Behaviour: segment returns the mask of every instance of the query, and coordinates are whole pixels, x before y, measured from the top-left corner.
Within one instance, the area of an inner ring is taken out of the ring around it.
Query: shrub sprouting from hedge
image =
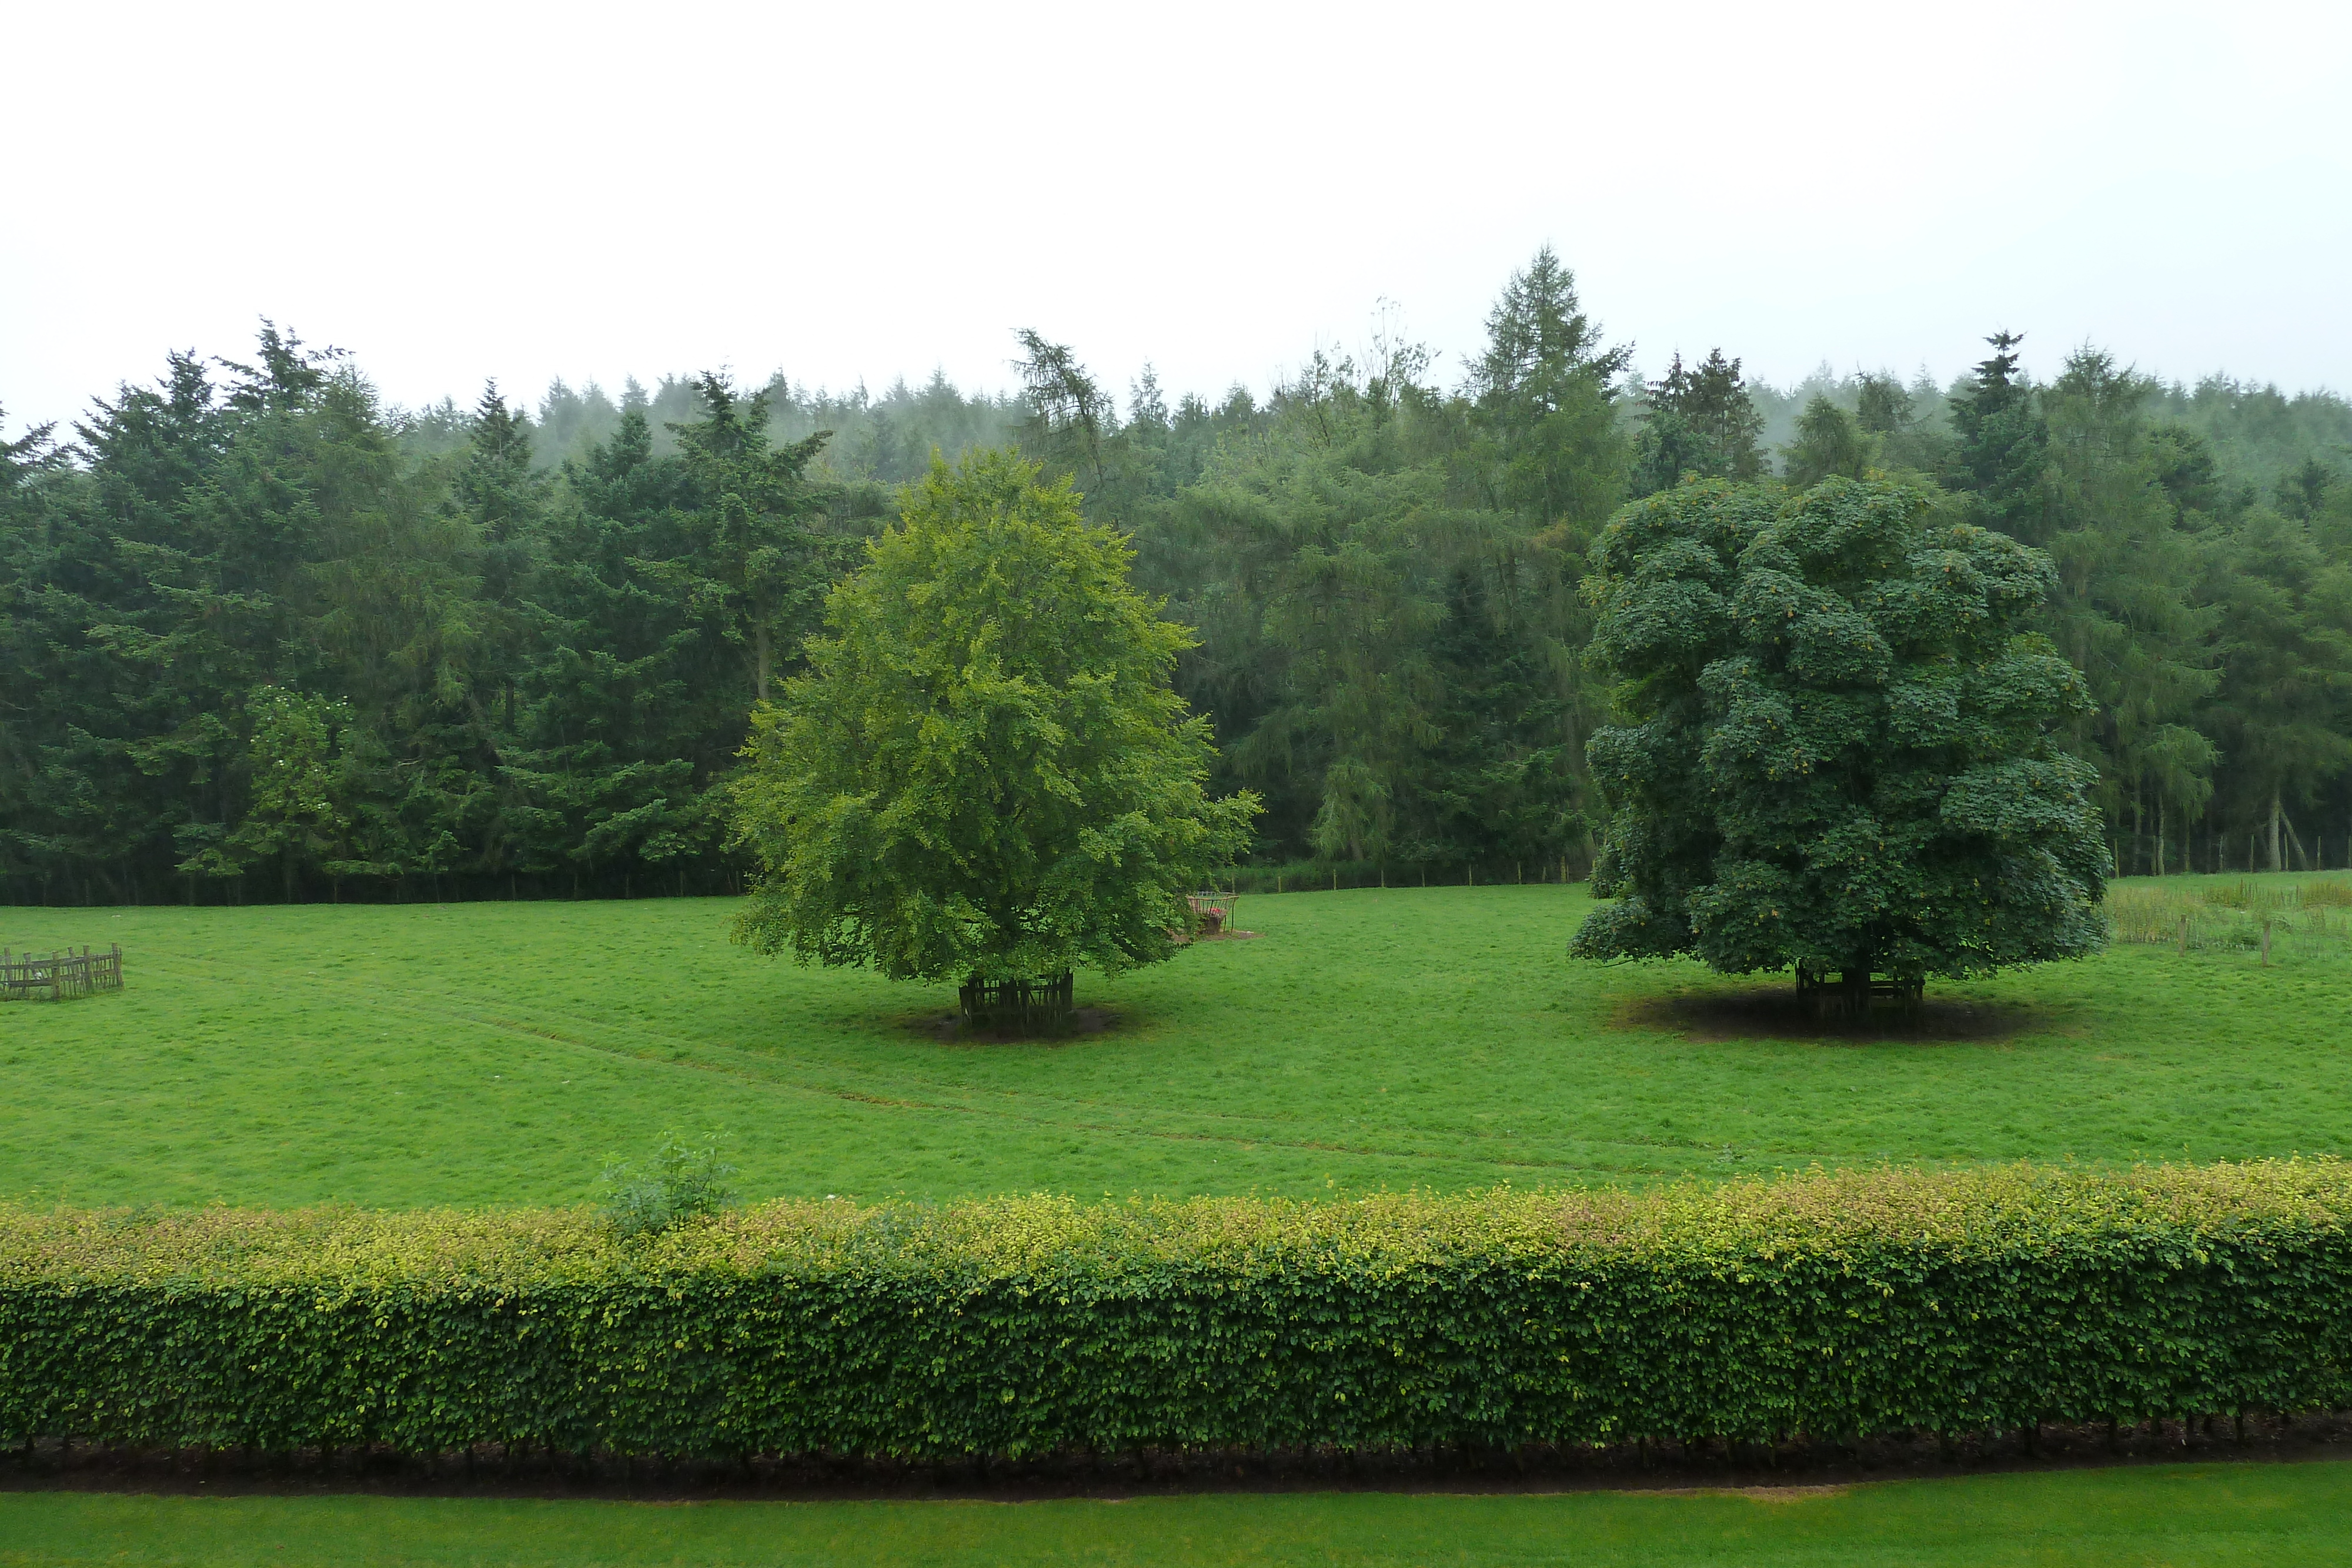
[[[1929,1175],[1889,1169],[1633,1194],[1392,1195],[1330,1204],[1234,1199],[1090,1205],[1042,1197],[933,1206],[772,1202],[623,1239],[594,1211],[0,1211],[0,1437],[280,1448],[366,1445],[431,1455],[486,1442],[688,1458],[819,1453],[918,1458],[1225,1446],[1380,1448],[1873,1434],[2352,1407],[2352,1167],[2325,1160],[2093,1174],[2021,1167]]]
[[[606,1193],[599,1210],[619,1236],[633,1237],[660,1232],[688,1219],[713,1214],[733,1204],[735,1194],[729,1182],[738,1170],[723,1159],[722,1149],[729,1134],[715,1131],[692,1139],[673,1131],[665,1134],[653,1156],[643,1168],[620,1161],[609,1164],[601,1176]]]

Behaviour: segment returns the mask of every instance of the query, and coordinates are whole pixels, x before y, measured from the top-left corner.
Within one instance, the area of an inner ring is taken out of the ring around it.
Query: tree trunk
[[[2157,833],[2154,848],[2154,874],[2160,878],[2166,874],[2165,856],[2167,827],[2168,827],[2166,803],[2161,795],[2158,798]]]
[[[2285,851],[2292,854],[2292,864],[2306,872],[2315,869],[2313,857],[2306,850],[2289,816],[2281,810],[2279,819],[2280,826],[2284,835]]]
[[[2274,873],[2283,870],[2282,854],[2281,822],[2283,812],[2280,790],[2274,786],[2269,818],[2268,833],[2268,869]]]

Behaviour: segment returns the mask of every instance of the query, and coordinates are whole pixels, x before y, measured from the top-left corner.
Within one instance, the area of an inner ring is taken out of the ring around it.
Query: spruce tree
[[[1914,417],[1914,398],[1892,375],[1864,374],[1860,378],[1855,421],[1860,429],[1868,434],[1889,435],[1908,428]]]
[[[1870,460],[1870,444],[1854,418],[1818,392],[1808,403],[1798,422],[1798,439],[1785,450],[1785,479],[1794,488],[1807,488],[1827,477],[1862,478]]]
[[[677,440],[681,468],[693,492],[691,553],[670,564],[672,576],[694,575],[697,591],[722,607],[727,638],[742,651],[754,702],[766,701],[780,664],[789,663],[801,637],[813,628],[820,600],[846,560],[845,542],[824,529],[824,496],[805,472],[830,436],[824,432],[778,448],[772,444],[766,394],[741,395],[721,375],[703,374],[693,382],[705,413],[701,420],[668,424]]]
[[[1625,369],[1629,350],[1602,346],[1600,329],[1582,311],[1573,274],[1547,245],[1523,270],[1514,273],[1487,317],[1487,343],[1468,378],[1469,417],[1475,439],[1468,457],[1497,509],[1516,511],[1538,528],[1565,518],[1596,528],[1616,503],[1624,455],[1612,405],[1616,379]]]
[[[1738,480],[1754,479],[1764,472],[1764,454],[1759,441],[1764,419],[1748,394],[1738,358],[1727,359],[1717,347],[1690,372],[1689,382],[1676,410],[1689,422],[1716,452],[1719,476]]]
[[[511,798],[504,811],[519,869],[575,887],[582,879],[632,878],[680,867],[712,849],[716,825],[707,793],[743,740],[753,695],[719,595],[704,590],[696,569],[698,491],[679,457],[655,455],[652,430],[642,406],[625,412],[613,435],[565,467],[528,600],[532,654],[523,676],[520,732],[501,763]]]
[[[1954,486],[1975,496],[1979,522],[2032,544],[2046,538],[2042,486],[2048,437],[2033,391],[2020,375],[2020,356],[2014,351],[2023,337],[2002,330],[1986,340],[1995,352],[1974,367],[1971,382],[1951,399],[1949,416],[1957,439]]]
[[[1645,418],[1634,460],[1636,493],[1650,494],[1669,487],[1688,474],[1704,478],[1753,479],[1764,472],[1764,455],[1759,442],[1764,418],[1747,392],[1739,360],[1728,358],[1717,347],[1697,365],[1686,367],[1678,352],[1673,358],[1667,374],[1644,390]]]

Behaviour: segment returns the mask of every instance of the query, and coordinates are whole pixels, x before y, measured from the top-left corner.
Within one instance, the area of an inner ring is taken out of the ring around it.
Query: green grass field
[[[19,947],[121,941],[129,956],[126,992],[67,1003],[0,1003],[0,1197],[79,1203],[542,1204],[590,1199],[605,1156],[642,1154],[664,1127],[730,1129],[746,1196],[848,1194],[867,1197],[1023,1191],[1323,1194],[1382,1187],[1641,1182],[1877,1162],[2207,1160],[2345,1149],[2352,1141],[2352,970],[2342,942],[2281,939],[2271,967],[2244,947],[2122,944],[2096,959],[1930,991],[1975,1010],[1953,1038],[1824,1040],[1675,1010],[1742,988],[1688,965],[1603,967],[1568,962],[1562,946],[1588,904],[1580,888],[1532,886],[1246,896],[1240,919],[1259,939],[1204,944],[1150,972],[1080,979],[1080,1003],[1108,1006],[1115,1026],[1058,1044],[968,1043],[937,1037],[952,993],[756,957],[726,942],[726,901],[0,911],[0,943]]]
[[[614,1502],[343,1498],[170,1498],[62,1493],[0,1495],[0,1564],[511,1564],[910,1565],[971,1563],[1069,1565],[1314,1564],[1318,1568],[1425,1565],[1577,1564],[1579,1568],[2040,1568],[2334,1564],[2352,1561],[2352,1463],[2149,1467],[1742,1493],[1581,1493],[1512,1496],[1336,1494],[1217,1495],[1110,1501],[631,1504]]]

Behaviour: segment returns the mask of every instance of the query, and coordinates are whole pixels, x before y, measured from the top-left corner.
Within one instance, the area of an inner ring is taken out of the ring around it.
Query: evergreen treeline
[[[932,455],[1011,443],[1079,482],[1089,512],[1130,534],[1137,580],[1202,634],[1178,687],[1215,723],[1223,789],[1263,795],[1259,859],[1454,877],[1581,873],[1602,813],[1582,753],[1610,699],[1588,659],[1587,546],[1618,505],[1697,475],[1773,486],[1879,471],[1926,487],[1936,503],[2051,551],[2063,583],[2043,626],[2085,673],[2101,706],[2070,739],[2097,768],[2118,871],[2339,865],[2352,852],[2352,403],[2223,381],[2165,387],[2086,347],[2045,385],[2021,374],[2011,336],[1955,383],[1824,372],[1790,392],[1754,385],[1721,350],[1643,380],[1581,309],[1570,272],[1546,250],[1496,299],[1483,353],[1449,386],[1417,346],[1378,336],[1360,359],[1318,353],[1267,396],[1167,397],[1149,372],[1118,396],[1062,346],[1023,333],[1017,394],[968,396],[944,381],[841,395],[701,376],[621,392],[553,385],[532,412],[488,390],[473,408],[388,409],[350,361],[266,327],[251,365],[173,355],[161,380],[102,401],[69,433],[36,429],[0,452],[0,898],[21,902],[619,894],[732,888],[738,867],[712,794],[745,738],[751,705],[794,666],[821,601]]]

